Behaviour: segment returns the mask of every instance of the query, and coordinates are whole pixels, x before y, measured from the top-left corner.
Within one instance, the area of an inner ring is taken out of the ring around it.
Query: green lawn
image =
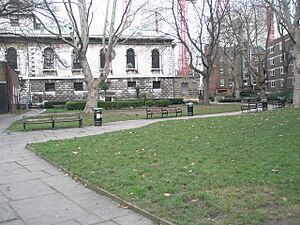
[[[300,109],[279,109],[271,111],[242,116],[184,120],[160,122],[142,128],[62,141],[53,141],[30,145],[40,154],[61,166],[71,174],[78,176],[86,180],[91,184],[101,187],[118,196],[176,224],[188,225],[211,224],[260,224],[264,221],[272,219],[283,218],[299,214],[300,206]]]
[[[125,109],[123,110],[103,110],[103,123],[107,123],[111,122],[129,120],[142,119],[146,118],[145,109]],[[240,104],[222,104],[206,106],[198,104],[194,105],[194,114],[197,115],[215,113],[225,112],[240,111]],[[26,130],[30,131],[31,130],[47,129],[51,129],[51,124],[37,124],[31,125],[26,126]],[[17,121],[11,125],[8,129],[13,132],[16,131],[23,131],[22,121]],[[83,116],[83,126],[89,126],[93,125],[93,115],[82,114]],[[57,123],[55,128],[70,127],[78,127],[78,121],[73,123]],[[49,109],[44,113],[56,113],[65,112],[68,110],[60,109]],[[183,109],[183,115],[187,115],[187,109],[185,105],[176,105]],[[155,115],[155,117],[160,117],[160,115]]]

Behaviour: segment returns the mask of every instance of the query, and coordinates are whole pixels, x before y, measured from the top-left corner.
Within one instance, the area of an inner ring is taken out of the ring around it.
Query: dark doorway
[[[8,107],[7,90],[7,83],[0,83],[0,114],[3,113],[8,113]]]

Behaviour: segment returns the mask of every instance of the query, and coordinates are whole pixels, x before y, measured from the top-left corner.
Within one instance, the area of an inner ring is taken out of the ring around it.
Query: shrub
[[[48,102],[44,102],[44,108],[47,109],[53,108],[53,105],[65,105],[67,101],[52,101]]]
[[[183,98],[169,98],[171,99],[167,99],[169,100],[171,105],[183,104],[184,103],[183,99],[184,100]]]
[[[256,95],[257,95],[255,91],[251,89],[245,89],[241,91],[240,94],[241,97],[256,97]]]
[[[127,108],[134,107],[132,108],[142,107],[144,105],[144,101],[142,100],[129,100],[127,101],[123,101],[105,102],[98,102],[98,107],[100,107],[106,109],[118,109]]]
[[[67,110],[83,110],[86,104],[86,102],[67,102],[66,105]]]
[[[223,103],[232,102],[241,102],[241,99],[232,98],[226,97],[228,98],[221,99],[218,101]]]

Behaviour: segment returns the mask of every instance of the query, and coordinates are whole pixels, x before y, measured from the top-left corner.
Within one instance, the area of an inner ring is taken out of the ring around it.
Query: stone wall
[[[135,99],[137,95],[135,87],[128,87],[128,82],[135,82],[136,86],[140,87],[140,93],[146,93],[147,98],[182,98],[186,96],[196,98],[198,97],[199,79],[191,77],[186,78],[178,77],[149,77],[145,78],[112,78],[108,80],[110,87],[107,95],[113,99]],[[30,80],[31,94],[31,100],[33,105],[38,105],[48,101],[78,101],[85,100],[87,96],[87,88],[83,79],[40,79],[35,78]],[[74,91],[74,82],[83,82],[83,91]],[[55,91],[45,91],[45,83],[54,83],[55,87]],[[182,83],[188,83],[188,93],[182,93]],[[153,81],[160,82],[160,88],[156,89],[153,88]],[[104,97],[99,93],[102,98]]]

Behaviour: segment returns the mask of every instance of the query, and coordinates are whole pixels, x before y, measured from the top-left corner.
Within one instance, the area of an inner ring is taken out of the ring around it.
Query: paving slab
[[[17,200],[35,197],[38,196],[46,195],[55,193],[55,190],[50,187],[41,181],[37,179],[35,180],[31,180],[23,182],[12,183],[3,185],[0,185],[0,191],[4,194],[9,198],[13,200]]]
[[[1,203],[0,206],[0,224],[11,221],[17,219],[17,215],[16,214],[10,206],[6,203]]]

